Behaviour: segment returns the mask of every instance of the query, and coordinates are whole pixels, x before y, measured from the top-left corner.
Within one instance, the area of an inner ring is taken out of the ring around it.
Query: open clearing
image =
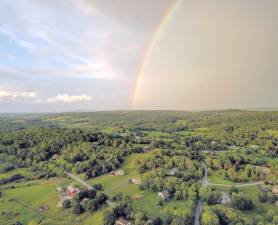
[[[260,191],[258,187],[255,185],[253,185],[251,186],[237,187],[240,192],[243,192],[251,198],[255,206],[254,209],[246,211],[244,211],[242,212],[251,218],[255,216],[257,216],[262,213],[263,210],[267,210],[265,211],[272,209],[276,211],[278,215],[278,207],[276,207],[272,204],[268,202],[266,203],[260,203],[258,199],[258,195]],[[230,187],[224,186],[215,186],[215,188],[219,191],[229,192]]]
[[[189,201],[178,201],[172,200],[165,202],[164,206],[157,206],[156,203],[158,199],[157,197],[157,193],[149,191],[140,190],[138,185],[132,184],[128,184],[128,179],[138,177],[142,178],[142,174],[139,173],[137,169],[137,161],[143,158],[149,156],[150,152],[146,153],[139,153],[133,154],[125,159],[124,163],[120,169],[124,169],[125,175],[121,176],[105,175],[95,178],[89,180],[88,183],[92,184],[102,184],[104,188],[104,191],[110,198],[117,193],[121,192],[125,195],[131,196],[134,200],[133,205],[136,210],[140,210],[151,216],[156,217],[154,216],[159,216],[163,218],[165,215],[164,211],[165,207],[170,206],[181,208],[185,210],[189,207]]]
[[[69,184],[71,181],[67,179],[52,179],[44,181],[40,180],[15,184],[15,188],[10,188],[2,191],[3,195],[0,202],[0,225],[12,224],[17,221],[27,224],[31,221],[38,222],[43,225],[58,225],[62,224],[66,225],[71,224],[93,224],[100,225],[102,224],[102,213],[104,209],[92,214],[85,213],[80,216],[76,216],[70,213],[64,212],[62,208],[57,206],[59,200],[59,196],[57,190],[57,186]],[[38,213],[38,208],[42,206],[48,206],[50,209]],[[10,187],[6,185],[1,187],[4,188]]]

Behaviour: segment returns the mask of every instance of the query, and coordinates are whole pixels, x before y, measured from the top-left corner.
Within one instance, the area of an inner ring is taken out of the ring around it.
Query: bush
[[[93,188],[98,191],[103,191],[104,190],[102,185],[100,184],[97,184],[93,185]]]
[[[120,193],[116,193],[112,198],[113,201],[122,201],[123,199],[123,193],[122,193],[118,192]]]
[[[113,225],[116,218],[115,217],[114,213],[111,211],[105,211],[104,213],[103,220],[103,224],[106,225]]]
[[[238,193],[239,192],[238,188],[237,188],[234,186],[232,186],[229,191],[229,194],[232,195],[232,193]]]
[[[253,208],[254,206],[252,201],[250,197],[241,192],[239,193],[233,193],[231,197],[231,206],[234,208],[242,210],[248,210]]]
[[[268,197],[266,192],[259,192],[258,196],[258,200],[262,203],[264,203],[268,201]]]
[[[163,223],[163,221],[158,217],[156,217],[153,221],[153,225],[162,225]]]
[[[164,204],[163,200],[161,199],[159,199],[156,203],[156,205],[161,206],[165,205]]]
[[[71,207],[71,203],[70,200],[64,200],[62,204],[62,206],[65,210],[66,209]]]
[[[80,203],[76,203],[73,207],[73,208],[72,212],[77,215],[79,215],[83,213],[84,211],[84,210]]]

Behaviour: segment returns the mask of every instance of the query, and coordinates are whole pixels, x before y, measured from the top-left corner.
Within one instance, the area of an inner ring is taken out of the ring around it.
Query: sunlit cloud
[[[67,103],[82,102],[91,101],[92,99],[92,97],[85,94],[77,95],[60,94],[56,95],[58,96],[52,98],[48,98],[46,102],[49,103]]]
[[[20,100],[33,99],[37,97],[37,93],[33,91],[20,91],[10,90],[0,89],[0,102],[1,100],[3,101],[16,100]]]

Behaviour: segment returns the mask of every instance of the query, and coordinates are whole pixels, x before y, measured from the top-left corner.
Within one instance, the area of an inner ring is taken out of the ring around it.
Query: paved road
[[[202,201],[200,200],[198,200],[195,214],[195,218],[194,225],[200,225],[200,216],[202,208]],[[208,170],[206,164],[202,162],[202,165],[204,169],[204,174],[202,178],[201,179],[201,183],[203,187],[207,187],[208,185],[208,177],[207,179],[208,174]]]
[[[201,180],[201,183],[203,187],[207,187],[209,183],[208,180],[208,169],[205,163],[202,162],[202,166],[203,166],[205,173],[204,171],[204,175]]]
[[[208,182],[208,170],[206,165],[203,161],[202,164],[202,165],[204,169],[204,174],[202,178],[201,179],[201,183],[202,187],[207,187],[208,185],[219,186],[231,187],[232,186],[239,187],[243,187],[257,185],[264,183],[262,182],[256,182],[240,184],[222,184],[212,183]],[[194,225],[200,225],[200,217],[202,209],[202,201],[200,200],[198,200],[195,214],[195,218]]]

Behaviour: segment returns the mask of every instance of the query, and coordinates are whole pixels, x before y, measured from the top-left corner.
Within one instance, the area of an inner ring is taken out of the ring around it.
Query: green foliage
[[[218,217],[211,209],[207,208],[203,211],[201,218],[201,224],[204,225],[219,225],[219,221]]]
[[[200,188],[199,181],[204,171],[200,163],[203,159],[207,163],[211,177],[217,182],[228,184],[235,182],[263,181],[267,184],[274,185],[277,181],[278,162],[277,157],[278,135],[278,112],[258,112],[231,110],[228,111],[205,112],[136,111],[130,112],[73,113],[45,115],[0,116],[0,183],[7,183],[3,187],[15,185],[26,180],[38,179],[45,180],[51,177],[64,176],[64,170],[70,171],[77,174],[92,184],[100,184],[93,187],[104,192],[120,203],[104,221],[108,224],[113,224],[115,219],[120,216],[133,220],[137,213],[140,221],[144,224],[149,216],[159,216],[163,220],[167,220],[169,224],[192,224],[196,200],[200,198],[211,206],[203,214],[205,223],[217,224],[217,217],[220,224],[250,224],[248,219],[237,210],[223,206],[215,205],[220,192],[211,188]],[[232,196],[231,204],[235,208],[242,210],[253,209],[244,213],[261,223],[266,218],[264,211],[271,207],[275,198],[270,195],[259,194],[246,187],[245,197],[234,188],[230,192]],[[76,197],[72,208],[80,213],[84,210],[92,213],[83,213],[79,218],[97,214],[106,208],[102,207],[107,197],[100,193],[81,191]],[[39,192],[34,188],[33,197],[23,189],[21,194],[11,190],[3,191],[4,195],[1,199],[10,194],[25,205],[32,205],[32,209],[36,208],[58,197],[53,197],[53,191],[38,188]],[[165,202],[163,206],[156,206],[157,192],[168,190],[171,197],[170,201]],[[123,176],[114,176],[104,175],[120,167],[124,168],[127,173]],[[127,183],[128,179],[139,177],[143,180],[139,189],[138,185],[131,185]],[[21,220],[22,217],[14,216],[13,224],[17,219],[25,224],[33,220],[37,221],[35,217]],[[277,223],[277,210],[273,210],[274,215],[270,215],[268,222],[273,224]],[[137,200],[125,202],[125,196],[117,195],[119,191]],[[55,207],[57,215],[63,215],[56,207],[51,206],[50,213]],[[100,216],[95,224],[103,224]],[[23,176],[19,179],[14,179],[16,174]],[[25,212],[23,208],[14,211]],[[177,172],[171,173],[172,169],[176,168]],[[252,196],[253,205],[248,196]],[[41,202],[33,206],[32,202]],[[147,217],[141,216],[140,211]],[[128,161],[132,157],[132,164]]]
[[[115,219],[116,219],[113,211],[105,211],[104,214],[103,225],[114,225],[114,223]]]
[[[237,209],[244,210],[249,210],[253,208],[254,206],[252,201],[251,198],[246,195],[242,192],[238,192],[240,193],[233,193],[231,196],[231,206]]]
[[[69,200],[64,200],[62,204],[62,207],[65,209],[67,209],[71,207],[71,201]]]
[[[84,211],[84,209],[80,203],[75,203],[72,208],[72,213],[78,215],[82,214]]]

